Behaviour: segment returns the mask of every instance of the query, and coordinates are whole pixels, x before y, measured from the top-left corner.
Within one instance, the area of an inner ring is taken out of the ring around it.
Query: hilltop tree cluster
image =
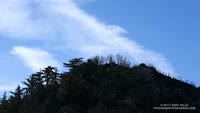
[[[11,92],[11,96],[7,97],[6,92],[0,100],[0,113],[169,113],[169,110],[156,110],[152,107],[158,107],[162,104],[187,104],[195,109],[191,110],[171,111],[177,113],[198,113],[200,105],[200,89],[194,86],[184,82],[162,74],[152,67],[146,66],[144,63],[137,66],[131,66],[127,60],[121,56],[113,57],[110,56],[105,58],[101,57],[94,57],[84,62],[82,58],[75,58],[64,64],[68,71],[61,73],[59,73],[55,67],[49,66],[41,71],[33,74],[27,79],[23,83],[25,87],[18,86],[14,92]]]

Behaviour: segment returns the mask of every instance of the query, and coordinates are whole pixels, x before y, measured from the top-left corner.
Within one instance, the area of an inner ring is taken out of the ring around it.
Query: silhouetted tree
[[[11,92],[11,95],[7,99],[6,92],[0,100],[0,113],[167,113],[171,112],[182,113],[198,113],[200,105],[200,88],[198,88],[193,85],[163,74],[157,71],[154,67],[143,64],[132,66],[128,60],[122,56],[118,55],[115,57],[112,56],[104,57],[97,56],[83,61],[83,58],[74,58],[63,65],[69,69],[67,72],[59,73],[55,67],[48,66],[39,72],[33,74],[23,82],[24,86],[22,89],[19,85],[14,92]],[[188,104],[189,106],[196,107],[196,110],[154,110],[153,107],[158,107],[162,104],[175,104],[173,103]]]

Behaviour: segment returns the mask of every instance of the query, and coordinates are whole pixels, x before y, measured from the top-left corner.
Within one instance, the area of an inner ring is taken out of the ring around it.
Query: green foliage
[[[196,88],[195,86],[170,77],[162,74],[152,67],[146,66],[144,63],[137,66],[131,66],[129,62],[123,57],[119,55],[115,57],[110,56],[105,58],[99,56],[83,61],[83,58],[75,58],[64,64],[65,67],[69,68],[68,72],[59,73],[55,67],[48,66],[48,67],[41,71],[33,74],[22,83],[26,86],[22,89],[19,85],[14,92],[11,92],[12,95],[7,99],[6,92],[0,102],[0,113],[164,113],[175,112],[173,111],[167,111],[153,110],[153,107],[157,107],[161,104],[188,104],[197,108],[197,110],[175,111],[177,113],[198,113],[200,105],[200,88]]]

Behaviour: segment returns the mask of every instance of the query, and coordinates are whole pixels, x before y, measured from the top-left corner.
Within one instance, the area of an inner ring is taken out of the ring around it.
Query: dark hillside
[[[137,66],[130,66],[130,63],[124,58],[118,55],[116,58],[110,57],[105,58],[97,57],[83,61],[82,58],[75,58],[64,64],[70,71],[59,73],[55,68],[50,66],[39,72],[31,75],[24,83],[26,87],[22,88],[18,86],[15,92],[12,92],[12,95],[6,99],[6,95],[2,96],[0,107],[0,113],[200,113],[199,109],[200,107],[200,89],[192,85],[163,74],[159,72],[154,68],[141,64]],[[163,108],[176,107],[172,110],[159,110],[157,109],[162,106]]]

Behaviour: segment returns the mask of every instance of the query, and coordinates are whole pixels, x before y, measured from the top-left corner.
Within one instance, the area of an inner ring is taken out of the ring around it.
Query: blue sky
[[[194,82],[198,85],[200,85],[200,72],[199,70],[200,66],[198,58],[200,57],[199,47],[200,38],[199,40],[200,32],[200,0],[138,0],[117,0],[119,1],[111,0],[99,0],[98,2],[94,2],[84,7],[88,12],[93,14],[102,20],[110,24],[115,24],[120,26],[124,28],[128,31],[128,37],[134,40],[145,47],[153,50],[157,52],[161,53],[171,62],[175,69],[178,74],[187,80]]]
[[[62,71],[62,63],[73,57],[83,57],[88,58],[95,55],[121,54],[127,56],[132,62],[137,63],[143,62],[154,66],[165,73],[170,73],[176,76],[180,76],[185,80],[193,82],[197,85],[200,85],[200,70],[199,72],[200,64],[198,63],[200,55],[199,49],[200,23],[200,1],[196,0],[116,0],[44,0],[9,0],[0,0],[0,61],[1,65],[0,76],[0,92],[6,90],[11,90],[18,84],[19,84],[32,73],[48,65],[56,66]]]

